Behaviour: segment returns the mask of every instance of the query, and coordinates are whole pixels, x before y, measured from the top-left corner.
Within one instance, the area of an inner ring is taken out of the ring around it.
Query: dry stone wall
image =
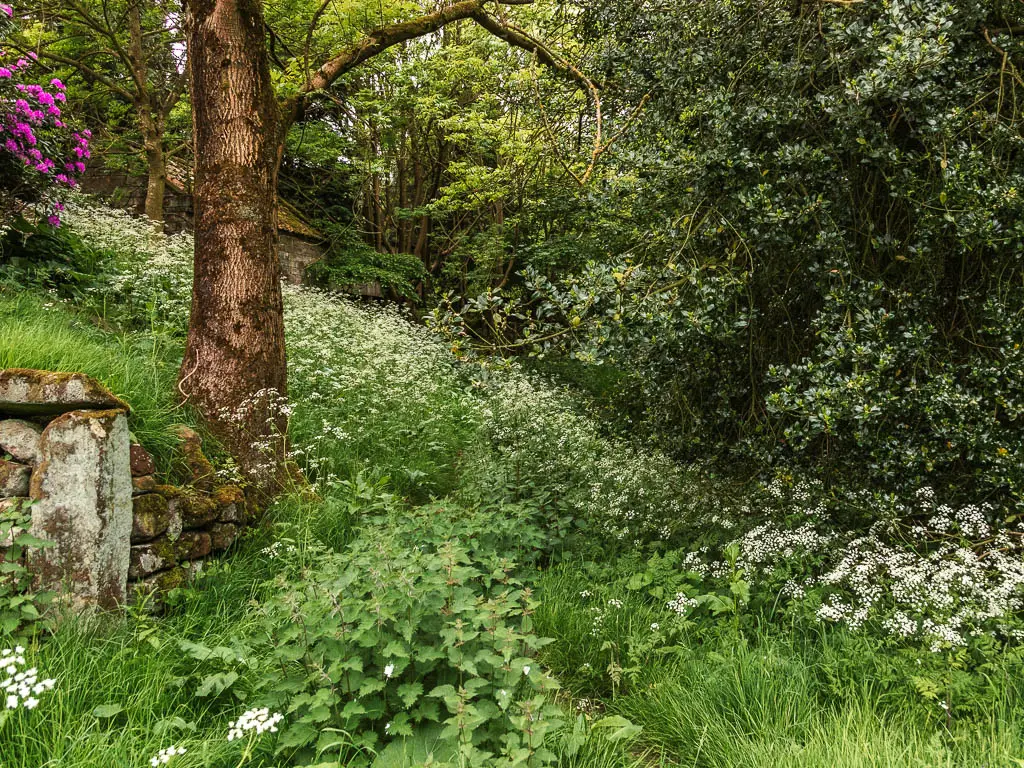
[[[57,591],[65,604],[77,610],[118,607],[139,593],[160,592],[180,585],[199,569],[204,558],[227,549],[250,521],[243,492],[238,487],[218,484],[211,465],[203,455],[199,435],[187,428],[179,429],[183,458],[193,478],[182,487],[164,483],[150,455],[129,437],[130,406],[85,375],[17,369],[0,370],[0,515],[16,515],[27,506],[31,513],[30,534],[51,543],[48,547],[30,550],[26,560],[37,587]],[[0,560],[10,546],[11,541],[0,541]]]

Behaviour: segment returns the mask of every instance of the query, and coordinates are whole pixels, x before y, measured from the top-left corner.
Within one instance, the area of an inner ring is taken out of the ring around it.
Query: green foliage
[[[0,284],[9,289],[28,289],[50,291],[62,299],[69,299],[83,305],[90,300],[90,293],[98,286],[97,275],[109,267],[109,260],[106,255],[90,247],[79,237],[67,228],[56,229],[46,225],[33,225],[24,220],[12,222],[0,240]]]
[[[619,96],[633,102],[650,93],[638,130],[624,137],[600,220],[624,219],[605,236],[610,247],[572,275],[525,272],[522,289],[445,306],[437,315],[462,346],[475,339],[503,352],[565,353],[622,371],[615,424],[622,430],[641,428],[678,457],[718,456],[724,463],[796,465],[839,482],[853,478],[904,492],[926,483],[969,499],[990,498],[1016,505],[1020,480],[1012,457],[1020,452],[1018,375],[1021,223],[1020,118],[1014,76],[1024,51],[1011,31],[1019,26],[1019,8],[1000,2],[950,4],[942,0],[846,3],[681,2],[668,5],[625,0],[590,4],[580,19],[580,33],[600,43]],[[630,194],[611,194],[628,179],[636,180]]]
[[[427,277],[422,262],[412,254],[399,253],[395,254],[379,253],[356,237],[350,226],[329,223],[322,226],[329,239],[330,245],[324,257],[307,268],[305,275],[311,284],[343,292],[356,286],[378,282],[384,291],[405,299],[416,299],[415,286]]]
[[[31,584],[32,578],[26,566],[25,558],[28,548],[41,548],[53,545],[31,535],[28,531],[31,522],[30,507],[18,499],[0,509],[0,542],[4,548],[0,560],[0,635],[20,640],[41,628],[38,624],[44,606],[52,600],[52,593],[34,593]]]
[[[915,484],[932,483],[963,498],[979,498],[995,493],[1019,501],[1022,481],[1019,457],[1024,451],[1019,421],[1024,394],[1021,388],[1021,346],[1024,330],[1019,312],[1002,297],[977,298],[980,305],[974,309],[978,325],[972,329],[970,342],[982,351],[950,355],[950,339],[933,319],[938,313],[933,296],[893,291],[881,282],[837,281],[813,321],[815,344],[806,357],[794,366],[769,368],[767,379],[772,389],[764,400],[780,444],[772,453],[810,463],[819,461],[839,475],[857,461],[889,487],[912,489]]]
[[[647,565],[633,557],[610,563],[566,563],[544,574],[539,587],[541,605],[536,618],[539,630],[557,639],[543,650],[543,660],[560,673],[579,710],[591,713],[598,701],[642,729],[639,742],[662,749],[684,764],[820,766],[1001,764],[1018,752],[1021,697],[1019,652],[989,652],[982,660],[938,654],[895,653],[875,636],[830,629],[808,622],[773,618],[771,600],[743,611],[739,629],[696,606],[684,619],[665,605],[665,593],[686,587],[701,595],[695,574],[685,575],[671,557]]]
[[[560,723],[560,715],[549,696],[559,687],[535,662],[535,653],[545,642],[533,633],[531,615],[537,607],[530,590],[516,577],[516,565],[488,542],[487,515],[467,515],[440,506],[373,521],[368,532],[337,553],[316,545],[303,550],[298,561],[282,553],[283,566],[262,612],[272,668],[279,670],[260,694],[289,715],[279,746],[298,761],[329,761],[341,765],[367,765],[391,738],[412,738],[434,722],[440,728],[428,731],[450,751],[452,765],[550,765],[554,757],[545,745],[546,734]]]

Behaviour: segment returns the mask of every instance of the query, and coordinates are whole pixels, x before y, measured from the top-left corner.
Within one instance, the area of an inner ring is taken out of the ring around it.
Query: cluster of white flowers
[[[606,616],[605,610],[601,607],[597,606],[593,606],[590,610],[592,615],[592,622],[590,632],[589,634],[594,637],[598,637],[602,633]]]
[[[258,736],[266,732],[274,733],[278,731],[277,724],[283,719],[283,715],[279,713],[270,714],[268,707],[251,709],[245,712],[235,721],[229,725],[227,740],[232,741],[243,738],[249,731]]]
[[[450,464],[450,459],[441,459],[447,446],[430,438],[432,428],[461,424],[475,430],[483,418],[479,393],[471,393],[449,350],[436,334],[411,322],[396,306],[364,307],[325,291],[285,286],[286,333],[290,370],[290,389],[298,416],[311,408],[321,417],[315,424],[312,419],[293,419],[293,435],[298,457],[319,484],[330,484],[349,473],[334,464],[337,454],[331,447],[344,442],[347,455],[366,455],[406,444],[416,444],[418,450],[437,450],[440,463]]]
[[[762,517],[797,520],[787,525],[769,521],[756,526],[733,542],[738,548],[737,564],[749,580],[766,579],[784,564],[802,574],[781,584],[782,596],[802,601],[813,588],[823,596],[815,611],[819,620],[840,623],[858,631],[871,619],[892,636],[922,641],[934,651],[965,645],[969,637],[984,632],[1005,634],[999,620],[1024,610],[1024,546],[1020,532],[992,527],[997,512],[990,505],[937,506],[933,489],[924,487],[909,501],[859,492],[844,500],[847,508],[862,510],[878,521],[864,536],[844,532],[829,523],[827,512],[819,500],[825,495],[812,484],[799,483],[791,487],[777,480],[766,487],[769,509],[762,511]],[[726,562],[711,560],[706,548],[683,557],[680,568],[708,578],[720,578],[729,571]],[[684,615],[693,605],[681,594],[667,608]]]
[[[367,308],[328,292],[305,287],[284,286],[284,294],[291,394],[297,410],[305,404],[329,415],[321,424],[292,431],[294,454],[317,484],[332,483],[350,472],[335,465],[331,445],[345,440],[351,456],[359,453],[359,445],[387,446],[412,441],[430,448],[429,432],[431,424],[465,422],[475,429],[485,426],[509,473],[524,482],[540,476],[548,489],[569,501],[580,515],[593,519],[606,533],[625,541],[668,538],[695,512],[691,494],[685,493],[689,477],[667,456],[602,436],[594,419],[578,411],[571,395],[514,363],[474,366],[476,380],[471,382],[440,335],[407,319],[400,309],[390,306]],[[193,239],[187,234],[167,236],[156,232],[151,223],[82,199],[69,204],[65,222],[88,244],[116,256],[109,292],[116,301],[157,312],[161,323],[183,331],[190,308]],[[405,414],[390,421],[406,432],[395,434],[386,417],[399,407]],[[266,451],[273,453],[282,446],[269,444]]]
[[[674,598],[665,605],[668,609],[673,611],[680,616],[684,616],[693,608],[697,605],[697,600],[688,597],[685,593],[678,593]]]
[[[798,554],[805,555],[821,551],[829,547],[837,538],[837,534],[833,532],[819,532],[814,524],[810,523],[803,524],[794,529],[783,528],[774,523],[769,522],[755,527],[739,538],[740,550],[739,565],[749,572],[754,572],[774,566],[780,559],[786,559]]]
[[[107,265],[104,273],[111,276],[107,290],[116,302],[139,307],[142,314],[157,313],[160,321],[183,331],[187,323],[191,298],[193,237],[189,234],[165,235],[157,231],[153,224],[144,218],[133,217],[128,212],[93,203],[83,195],[69,200],[62,218],[65,224],[88,245],[115,258],[115,263]]]
[[[503,458],[502,464],[513,480],[543,479],[543,485],[574,507],[577,514],[591,520],[606,534],[623,541],[665,540],[694,518],[694,494],[688,492],[692,482],[690,476],[665,454],[602,435],[594,418],[580,412],[571,393],[538,376],[530,374],[513,362],[504,362],[500,368],[484,368],[477,385],[487,398],[486,423],[491,441]]]
[[[946,542],[924,553],[885,542],[875,534],[846,542],[829,567],[818,579],[819,583],[842,589],[850,601],[841,608],[837,604],[823,605],[819,611],[819,618],[844,622],[856,629],[876,607],[890,614],[883,621],[884,629],[899,637],[925,639],[936,652],[943,647],[965,645],[967,637],[984,626],[994,626],[993,621],[1024,609],[1024,562],[1018,542],[998,540],[968,546],[964,543]]]
[[[187,751],[185,748],[181,747],[172,746],[159,750],[156,756],[150,758],[150,765],[154,768],[158,768],[158,766],[167,764],[176,756],[184,755]]]
[[[707,559],[710,551],[709,547],[705,546],[695,551],[687,552],[682,558],[680,564],[681,570],[693,573],[706,578],[720,578],[726,575],[728,568],[726,563]]]
[[[25,649],[20,645],[12,649],[0,649],[0,671],[8,677],[0,682],[0,695],[4,700],[4,707],[10,710],[17,709],[19,706],[29,710],[34,709],[39,703],[38,696],[53,689],[56,681],[52,679],[40,680],[38,671],[35,667],[23,669],[27,663],[24,656]]]

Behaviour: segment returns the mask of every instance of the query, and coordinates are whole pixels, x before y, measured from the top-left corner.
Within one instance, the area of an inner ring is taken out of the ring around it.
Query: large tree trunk
[[[279,109],[274,97],[264,39],[265,31],[260,0],[188,0],[188,45],[196,159],[194,196],[195,254],[193,297],[186,349],[178,385],[188,402],[198,407],[215,431],[263,489],[269,490],[283,468],[280,455],[286,422],[273,400],[286,394],[284,327],[277,249],[276,188]]]

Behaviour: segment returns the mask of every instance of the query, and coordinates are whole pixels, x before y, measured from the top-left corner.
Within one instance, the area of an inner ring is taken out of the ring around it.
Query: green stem
[[[251,756],[256,737],[255,734],[251,734],[249,738],[240,760],[236,766],[236,768],[241,768],[248,760]]]

